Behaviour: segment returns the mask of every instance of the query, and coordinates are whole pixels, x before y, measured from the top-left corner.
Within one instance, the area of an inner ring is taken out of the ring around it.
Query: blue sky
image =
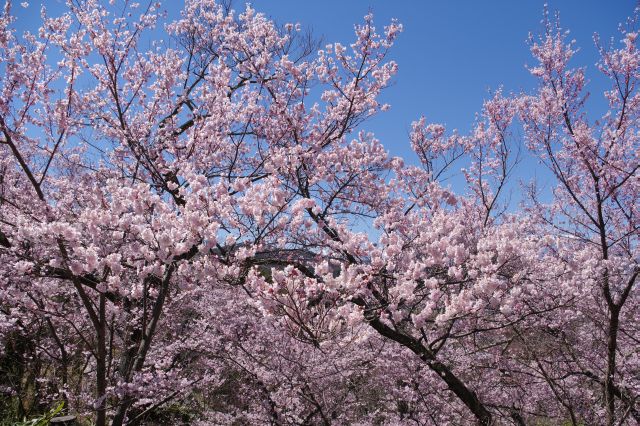
[[[379,29],[395,17],[405,26],[390,55],[399,65],[399,71],[392,86],[383,95],[382,100],[392,105],[391,110],[366,123],[365,128],[374,132],[393,155],[410,156],[407,134],[411,122],[424,114],[428,121],[444,123],[449,129],[458,128],[462,133],[469,129],[489,92],[503,85],[505,92],[528,90],[535,84],[524,66],[533,62],[526,44],[528,32],[540,32],[544,0],[292,0],[252,0],[251,5],[280,23],[293,22],[311,29],[327,43],[339,41],[345,45],[353,40],[353,24],[361,22],[364,15],[372,10]],[[586,66],[591,96],[588,106],[594,117],[605,109],[601,94],[608,84],[597,72],[594,65],[598,58],[592,35],[597,31],[605,41],[612,36],[619,38],[618,27],[632,12],[637,2],[632,0],[549,0],[549,11],[560,11],[562,27],[570,30],[580,49],[573,62],[575,66]],[[65,2],[61,0],[30,1],[30,7],[24,9],[14,0],[14,12],[19,15],[18,28],[35,29],[40,23],[39,14],[40,4],[44,3],[53,14]],[[173,16],[182,6],[183,0],[162,0]],[[243,9],[245,0],[234,0],[234,9]]]
[[[489,92],[503,85],[506,92],[530,89],[536,83],[525,68],[525,64],[533,64],[526,42],[529,32],[540,32],[544,1],[520,0],[437,0],[408,1],[370,0],[334,0],[312,1],[290,0],[254,0],[251,5],[280,22],[298,22],[310,28],[327,42],[339,41],[344,43],[351,41],[353,27],[370,9],[374,14],[376,26],[381,27],[395,17],[403,24],[404,28],[390,56],[399,63],[399,71],[394,83],[383,96],[383,100],[393,107],[364,126],[373,131],[393,155],[410,156],[407,135],[410,123],[424,114],[428,121],[440,122],[464,132],[469,129]],[[548,2],[550,11],[559,11],[563,28],[569,29],[581,50],[574,57],[574,66],[586,66],[592,95],[588,105],[595,115],[603,111],[601,92],[607,87],[606,82],[597,72],[594,65],[599,56],[592,40],[595,31],[605,40],[614,35],[618,40],[618,26],[633,12],[636,2],[632,0],[557,0]]]
[[[415,161],[407,137],[410,123],[423,115],[431,122],[444,123],[450,131],[456,127],[462,134],[468,131],[490,90],[494,90],[502,85],[506,93],[532,90],[535,82],[526,69],[525,64],[533,64],[526,42],[529,32],[540,33],[544,0],[315,0],[253,0],[252,6],[280,23],[293,22],[310,29],[326,43],[338,41],[346,45],[353,40],[353,24],[362,22],[362,17],[370,11],[374,13],[376,24],[380,29],[395,17],[405,26],[389,57],[399,63],[399,71],[392,86],[382,95],[382,101],[392,105],[391,110],[376,117],[364,124],[363,129],[373,131],[392,155],[404,157],[409,162]],[[589,115],[594,120],[606,109],[601,93],[610,86],[594,67],[599,57],[592,39],[596,31],[605,42],[611,37],[619,39],[618,25],[626,21],[636,5],[635,0],[553,0],[547,2],[551,12],[559,11],[563,28],[570,30],[570,38],[575,39],[580,50],[574,58],[573,65],[587,67],[588,89],[592,94],[587,104]],[[15,1],[14,10],[19,16],[18,28],[38,28],[40,3],[44,3],[53,14],[63,5],[63,0],[31,1],[31,6],[24,10]],[[544,181],[550,178],[532,158],[525,158],[517,171],[515,180],[528,180],[535,176]],[[164,0],[163,4],[174,17],[182,6],[182,0]],[[235,10],[244,8],[244,0],[234,0]],[[460,180],[453,179],[454,188]],[[518,190],[516,181],[512,189]]]
[[[484,100],[491,96],[489,92],[502,86],[505,93],[530,91],[537,83],[525,67],[534,64],[527,43],[529,33],[539,34],[543,29],[541,22],[545,2],[551,13],[559,12],[562,28],[570,30],[569,39],[575,39],[579,50],[573,60],[573,67],[586,67],[590,97],[586,105],[589,117],[593,120],[602,115],[606,108],[601,92],[610,89],[609,82],[596,70],[595,63],[600,59],[592,37],[597,32],[605,43],[613,36],[617,44],[620,38],[619,27],[632,14],[637,2],[632,0],[554,0],[455,0],[334,0],[312,1],[288,0],[254,0],[251,5],[280,22],[297,22],[312,29],[327,42],[351,42],[353,26],[370,10],[374,13],[376,26],[380,28],[396,17],[405,27],[390,55],[400,65],[394,84],[383,95],[382,100],[392,105],[391,110],[376,117],[364,125],[364,129],[375,133],[392,155],[403,157],[410,164],[417,160],[410,148],[408,133],[411,122],[424,115],[428,122],[438,122],[464,133],[471,128]],[[521,201],[526,201],[521,185],[536,179],[542,200],[550,200],[550,189],[555,184],[550,172],[523,148],[520,161],[501,198],[513,212]],[[462,176],[458,174],[446,181],[457,192],[466,192]]]
[[[391,58],[398,62],[399,70],[394,83],[383,95],[382,100],[392,105],[391,110],[376,117],[364,124],[364,129],[373,131],[392,155],[403,157],[411,164],[417,160],[410,148],[408,133],[411,122],[424,115],[428,122],[438,122],[464,133],[471,128],[484,100],[490,97],[490,91],[503,86],[505,93],[529,91],[537,84],[524,65],[534,65],[527,43],[529,32],[539,34],[543,29],[541,22],[545,0],[411,0],[335,0],[313,1],[287,0],[254,0],[251,5],[280,22],[298,22],[311,29],[326,42],[350,43],[354,26],[370,9],[374,14],[376,26],[380,28],[396,17],[405,28],[391,53]],[[562,28],[570,30],[569,39],[575,39],[579,50],[573,60],[573,67],[585,67],[589,83],[586,88],[591,94],[586,106],[591,120],[600,117],[606,108],[601,92],[610,88],[609,83],[597,70],[598,53],[593,40],[594,33],[599,33],[601,40],[608,42],[612,36],[617,44],[621,36],[617,28],[632,14],[637,3],[632,0],[556,0],[547,2],[551,13],[559,12]],[[526,201],[520,185],[535,179],[538,183],[542,199],[549,201],[554,180],[547,169],[523,148],[521,161],[507,187],[502,200],[509,203],[509,210],[513,212],[521,201]],[[456,192],[465,192],[462,176],[458,174],[447,181]]]

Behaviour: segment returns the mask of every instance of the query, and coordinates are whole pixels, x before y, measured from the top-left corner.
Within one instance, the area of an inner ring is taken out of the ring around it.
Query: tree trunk
[[[474,415],[478,421],[478,425],[487,426],[493,424],[492,415],[473,391],[466,386],[448,367],[436,359],[432,351],[412,337],[401,333],[389,327],[383,323],[377,318],[368,318],[369,324],[382,335],[410,349],[422,359],[429,367],[433,371],[446,383],[448,387],[465,405]]]
[[[607,425],[614,426],[616,418],[615,413],[615,383],[614,383],[616,364],[617,336],[619,325],[619,308],[614,305],[610,307],[610,315],[608,331],[607,354],[607,364],[605,381],[604,386],[605,400],[605,404],[607,412]]]
[[[105,337],[106,339],[105,327],[106,323],[105,318],[105,298],[104,294],[100,294],[99,299],[99,324],[97,332],[97,345],[96,368],[96,389],[97,407],[96,426],[106,426],[106,356]]]

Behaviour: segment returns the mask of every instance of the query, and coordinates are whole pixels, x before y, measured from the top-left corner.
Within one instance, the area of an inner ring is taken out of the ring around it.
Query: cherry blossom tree
[[[363,129],[367,119],[388,107],[377,100],[398,69],[386,55],[403,27],[394,21],[377,31],[370,14],[355,29],[354,43],[319,45],[296,25],[279,26],[248,6],[240,13],[212,0],[189,0],[176,20],[168,19],[159,3],[69,1],[61,16],[51,16],[43,6],[38,33],[18,34],[10,0],[0,16],[0,321],[2,393],[17,400],[21,414],[40,410],[57,400],[99,425],[173,422],[180,415],[203,424],[531,424],[537,422],[614,425],[638,420],[638,234],[637,51],[633,20],[623,32],[622,48],[602,47],[600,69],[614,84],[605,95],[611,109],[600,121],[590,123],[585,112],[584,71],[567,65],[575,48],[547,17],[543,36],[530,40],[540,90],[532,94],[506,95],[499,89],[485,102],[469,136],[420,119],[412,124],[409,141],[416,155],[414,162],[389,156],[381,142]],[[552,171],[555,186],[547,198],[532,184],[529,198],[519,210],[509,204],[508,193],[525,147]],[[454,192],[445,179],[459,171],[467,187]],[[188,407],[187,413],[170,412],[172,404]],[[525,144],[516,136],[522,124]]]
[[[637,87],[639,55],[636,45],[636,14],[622,30],[622,47],[604,46],[595,38],[601,57],[598,68],[612,83],[611,89],[604,94],[609,106],[607,113],[598,121],[590,122],[585,111],[585,69],[571,69],[568,63],[575,51],[572,42],[568,42],[558,23],[545,18],[545,33],[539,40],[531,39],[531,51],[538,63],[530,72],[541,81],[538,94],[521,97],[521,114],[525,127],[527,143],[553,174],[557,182],[553,192],[553,204],[543,204],[534,196],[533,214],[543,225],[547,234],[557,239],[548,245],[567,272],[559,281],[572,288],[578,299],[571,311],[558,316],[556,327],[564,324],[566,330],[558,337],[563,347],[564,357],[562,369],[567,377],[580,373],[602,389],[602,410],[594,414],[610,425],[623,422],[630,416],[639,421],[636,403],[638,393],[637,370],[637,342],[638,294],[636,286],[639,271],[637,209],[639,200],[637,118],[638,98]],[[570,343],[574,332],[584,342],[577,347]],[[553,378],[549,386],[555,387]]]
[[[482,425],[504,420],[523,425],[536,418],[555,421],[623,423],[637,418],[637,345],[634,325],[638,316],[633,289],[638,275],[638,228],[635,217],[637,201],[638,142],[633,131],[635,77],[637,72],[635,32],[625,29],[622,49],[602,49],[601,70],[614,81],[614,91],[604,93],[612,108],[601,121],[589,126],[583,107],[583,71],[567,68],[573,49],[565,44],[564,33],[545,18],[545,33],[539,43],[532,38],[532,53],[541,64],[531,72],[542,80],[539,94],[503,98],[500,92],[485,104],[482,117],[469,137],[446,136],[444,127],[420,121],[414,124],[411,141],[423,168],[406,167],[392,158],[377,179],[369,173],[336,165],[333,186],[313,177],[314,167],[307,167],[298,182],[313,229],[319,230],[317,245],[329,261],[267,280],[257,275],[253,277],[270,313],[283,316],[294,331],[317,339],[329,314],[315,311],[315,305],[338,306],[335,313],[347,323],[358,317],[381,335],[416,353]],[[528,147],[551,171],[557,182],[551,203],[542,204],[534,189],[530,205],[519,215],[506,215],[500,205],[500,195],[519,158],[508,131],[516,114],[523,124]],[[471,193],[456,197],[436,181],[463,154],[471,159],[464,173]],[[353,216],[368,216],[381,231],[377,241],[352,226]],[[348,195],[352,184],[360,196]],[[339,275],[330,266],[338,263]]]
[[[357,30],[354,58],[339,43],[314,59],[305,59],[315,47],[293,26],[278,27],[249,7],[237,15],[211,1],[188,1],[180,19],[165,25],[168,42],[151,42],[151,50],[142,50],[152,33],[166,24],[158,3],[142,6],[131,2],[110,6],[97,1],[68,2],[66,13],[52,18],[42,9],[43,24],[37,34],[18,35],[12,26],[11,1],[4,5],[0,41],[3,71],[0,128],[2,135],[2,185],[3,335],[8,345],[16,332],[35,347],[29,348],[44,365],[53,365],[57,374],[40,376],[37,382],[50,381],[46,395],[66,399],[78,410],[95,410],[96,424],[131,422],[185,390],[215,386],[220,379],[216,366],[207,363],[209,353],[214,360],[217,337],[211,308],[232,296],[252,266],[278,260],[298,236],[287,232],[298,193],[290,187],[291,176],[282,177],[277,171],[296,156],[339,142],[366,118],[383,107],[375,99],[396,69],[384,56],[401,27],[393,22],[381,37],[375,33],[370,16]],[[316,104],[305,103],[313,83],[325,86]],[[223,298],[218,285],[228,289]]]

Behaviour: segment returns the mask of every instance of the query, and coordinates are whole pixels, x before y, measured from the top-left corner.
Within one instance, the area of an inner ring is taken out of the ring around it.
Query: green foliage
[[[24,419],[19,422],[13,423],[14,426],[48,426],[51,419],[55,417],[61,413],[64,407],[64,402],[60,402],[59,404],[50,410],[46,413],[42,415],[28,420]]]

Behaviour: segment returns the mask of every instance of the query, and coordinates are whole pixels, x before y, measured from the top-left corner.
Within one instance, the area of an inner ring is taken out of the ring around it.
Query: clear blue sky
[[[353,39],[353,25],[362,21],[362,17],[370,11],[374,13],[376,26],[381,28],[395,17],[405,26],[390,57],[399,63],[399,71],[392,86],[383,94],[382,101],[392,105],[391,110],[376,117],[364,125],[365,129],[374,132],[392,154],[413,160],[407,136],[410,123],[424,114],[430,122],[441,122],[450,129],[457,128],[463,133],[468,131],[489,92],[503,85],[505,93],[531,89],[535,81],[524,67],[533,63],[526,42],[529,31],[539,33],[542,29],[541,23],[544,0],[273,0],[253,0],[251,5],[280,23],[293,22],[311,29],[327,43],[338,41],[348,45]],[[591,118],[596,118],[605,108],[601,93],[609,84],[594,68],[598,57],[592,36],[597,31],[606,42],[612,36],[619,40],[618,25],[626,20],[637,4],[634,0],[548,0],[550,12],[559,11],[563,28],[569,29],[580,50],[574,58],[573,66],[586,66],[589,83],[587,87],[592,94],[587,105]],[[62,0],[30,1],[31,5],[26,9],[21,8],[18,0],[14,4],[14,11],[19,15],[18,28],[34,30],[39,23],[39,5],[43,2],[54,15],[61,6]],[[543,172],[528,159],[517,176],[526,179]],[[184,3],[180,0],[162,0],[171,15],[175,15]],[[234,9],[244,9],[245,0],[234,0]]]
[[[376,26],[380,28],[395,17],[405,26],[390,56],[399,63],[399,71],[392,87],[388,88],[382,99],[393,106],[391,110],[376,117],[364,125],[365,130],[373,131],[392,155],[400,156],[412,164],[417,159],[411,151],[407,136],[410,123],[423,115],[431,122],[442,122],[450,130],[456,128],[463,134],[469,130],[489,93],[502,85],[505,92],[529,91],[536,83],[524,66],[534,64],[527,45],[528,33],[541,33],[544,4],[548,3],[550,13],[559,12],[562,28],[570,30],[569,39],[575,39],[579,50],[572,61],[575,67],[586,67],[590,97],[586,106],[590,119],[596,119],[607,109],[601,93],[610,88],[609,83],[597,70],[598,53],[592,37],[597,32],[605,43],[613,36],[617,44],[620,38],[619,24],[626,22],[638,3],[632,0],[459,0],[334,0],[312,1],[290,0],[254,0],[251,5],[280,22],[297,22],[312,29],[327,42],[339,41],[345,44],[351,41],[353,27],[370,9],[374,14]],[[553,180],[549,172],[524,150],[522,160],[507,187],[506,196],[512,211],[523,199],[520,184],[536,179],[544,199],[548,199]],[[448,181],[457,192],[464,191],[462,177],[458,175]]]
[[[340,41],[344,43],[351,41],[353,27],[370,9],[374,14],[377,27],[381,27],[395,16],[404,26],[404,31],[400,36],[390,56],[400,64],[394,85],[387,90],[383,99],[392,105],[392,110],[379,116],[367,125],[394,155],[407,156],[409,148],[407,134],[410,122],[425,114],[428,121],[441,122],[454,129],[468,130],[490,89],[495,89],[502,85],[507,92],[531,88],[534,83],[524,65],[533,63],[526,42],[529,32],[540,32],[544,0],[411,0],[334,0],[312,1],[290,0],[253,0],[252,5],[280,22],[298,22],[311,28],[327,42]],[[593,32],[598,32],[604,41],[613,36],[618,37],[618,27],[632,12],[637,2],[630,0],[548,0],[550,12],[559,11],[563,28],[569,29],[581,50],[574,57],[574,66],[586,66],[592,97],[588,105],[594,113],[601,113],[604,107],[601,95],[606,83],[597,73],[594,65],[598,57],[593,41]]]
[[[428,121],[441,122],[454,129],[468,130],[489,91],[503,85],[506,92],[530,88],[534,82],[525,69],[525,63],[533,64],[526,42],[529,31],[540,32],[544,0],[285,0],[252,0],[251,5],[280,23],[293,22],[311,29],[327,43],[337,41],[347,44],[353,40],[353,24],[362,22],[362,18],[370,9],[374,14],[377,27],[381,28],[395,17],[405,26],[390,56],[399,63],[399,71],[394,83],[383,96],[383,100],[392,105],[392,109],[369,122],[366,127],[374,132],[394,155],[407,156],[408,144],[406,137],[410,122],[425,114]],[[632,12],[637,3],[633,0],[547,0],[550,11],[560,11],[562,27],[569,29],[581,50],[574,58],[574,66],[586,66],[592,95],[589,105],[593,112],[601,113],[603,109],[601,94],[606,82],[599,76],[594,66],[598,56],[592,38],[597,31],[605,41],[612,36],[619,38],[617,28]],[[33,29],[39,24],[39,10],[42,3],[55,14],[64,0],[31,0],[28,9],[20,8],[20,0],[14,0],[14,12],[19,15],[18,27]],[[161,0],[173,16],[182,6],[183,0]],[[234,0],[233,6],[236,10],[244,8],[245,0]]]

